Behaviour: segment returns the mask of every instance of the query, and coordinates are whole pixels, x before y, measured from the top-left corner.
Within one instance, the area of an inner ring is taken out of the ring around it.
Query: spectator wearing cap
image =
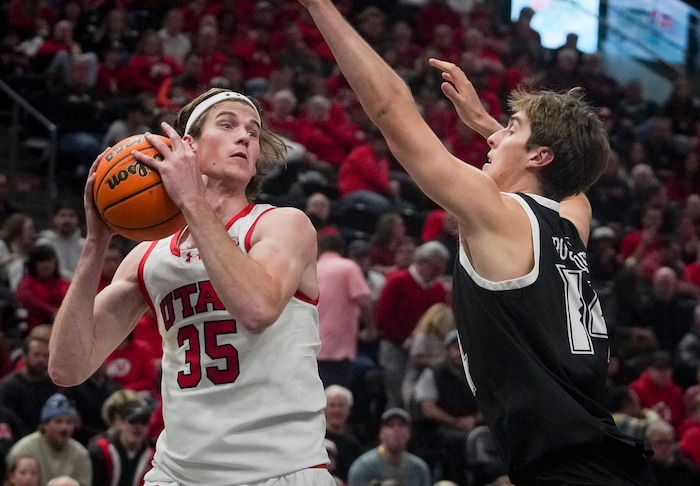
[[[466,480],[465,447],[468,433],[483,422],[483,418],[477,407],[476,401],[464,374],[463,365],[457,330],[453,329],[446,333],[443,343],[445,356],[437,363],[424,369],[418,378],[413,389],[412,401],[415,407],[416,421],[414,427],[417,448],[416,453],[432,466],[440,464],[442,473],[439,479],[452,480],[462,485]]]
[[[92,467],[87,449],[72,437],[78,421],[78,413],[65,395],[56,392],[46,402],[41,410],[41,423],[39,430],[19,440],[10,450],[7,457],[8,465],[16,456],[27,455],[35,458],[39,465],[40,473],[40,484],[45,485],[50,479],[60,476],[69,476],[77,481],[82,486],[92,486]]]
[[[652,409],[663,419],[675,427],[679,426],[685,417],[685,410],[682,392],[672,379],[673,371],[670,353],[663,351],[656,351],[651,356],[646,370],[635,380],[630,384],[630,388],[637,394],[641,407]]]
[[[97,438],[88,447],[93,470],[92,485],[122,485],[143,484],[143,476],[150,466],[155,451],[149,439],[149,423],[152,411],[141,397],[125,390],[116,392],[107,401],[104,410],[110,428],[107,433]]]
[[[360,456],[351,466],[348,476],[347,486],[368,486],[375,481],[393,480],[404,486],[428,486],[432,485],[431,475],[427,464],[422,459],[407,451],[411,438],[411,417],[403,408],[389,408],[381,415],[379,434],[379,445]]]

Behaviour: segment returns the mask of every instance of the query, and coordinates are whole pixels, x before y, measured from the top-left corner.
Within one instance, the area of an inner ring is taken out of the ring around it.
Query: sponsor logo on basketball
[[[106,181],[110,190],[114,189],[122,182],[126,180],[131,176],[145,177],[154,170],[140,162],[136,162],[131,164],[124,169],[120,170],[107,179]],[[157,160],[163,160],[162,154],[156,153],[152,157]]]
[[[119,145],[113,149],[105,157],[105,161],[110,162],[114,157],[114,156],[120,153],[126,149],[136,144],[141,143],[145,141],[145,137],[133,137],[129,142]]]

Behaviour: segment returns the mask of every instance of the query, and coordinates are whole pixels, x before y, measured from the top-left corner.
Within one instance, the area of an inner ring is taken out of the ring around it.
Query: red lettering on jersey
[[[160,303],[160,310],[164,323],[165,331],[169,330],[172,326],[175,320],[175,315],[173,303],[173,294],[169,293]]]
[[[176,289],[164,297],[160,303],[160,311],[164,322],[164,326],[166,331],[170,330],[177,318],[186,318],[194,315],[211,311],[218,311],[225,310],[225,306],[219,298],[210,281],[206,280],[201,282],[189,284]],[[181,302],[181,310],[176,310],[175,301]],[[193,307],[192,300],[197,301]]]
[[[199,294],[196,306],[196,313],[202,313],[210,310],[224,310],[225,308],[215,291],[210,281],[199,282]],[[211,304],[211,309],[209,307]]]
[[[197,290],[197,284],[188,284],[173,291],[174,298],[180,300],[182,304],[182,317],[188,317],[193,316],[195,312],[193,308],[191,303],[190,296],[194,294]]]

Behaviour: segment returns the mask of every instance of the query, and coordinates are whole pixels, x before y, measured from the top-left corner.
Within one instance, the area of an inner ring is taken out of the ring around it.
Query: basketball
[[[96,179],[93,193],[95,202],[100,215],[107,225],[120,235],[136,241],[150,241],[165,238],[185,226],[185,218],[167,193],[157,172],[136,160],[131,154],[134,149],[157,160],[162,160],[162,156],[146,139],[144,135],[133,135],[115,144],[100,160],[96,169]],[[166,136],[156,136],[170,147],[172,143]]]

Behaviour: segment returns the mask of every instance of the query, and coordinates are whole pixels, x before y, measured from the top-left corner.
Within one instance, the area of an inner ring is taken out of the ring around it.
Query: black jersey
[[[520,278],[498,282],[489,281],[477,276],[462,247],[454,271],[454,302],[466,373],[480,409],[485,416],[507,464],[512,479],[549,454],[571,447],[600,444],[606,436],[620,436],[609,413],[600,403],[605,381],[609,346],[600,303],[590,284],[585,247],[572,223],[560,217],[557,202],[538,196],[509,194],[522,204],[530,220],[533,234],[534,266],[530,273]]]

